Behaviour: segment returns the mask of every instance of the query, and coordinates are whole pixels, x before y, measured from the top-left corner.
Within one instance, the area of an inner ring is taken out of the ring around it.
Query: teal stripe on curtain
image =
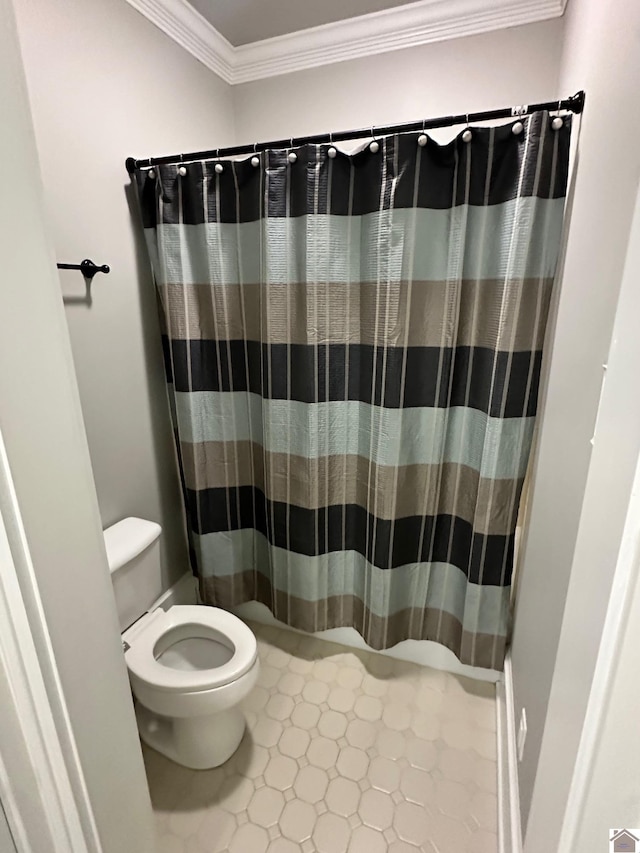
[[[231,578],[252,564],[278,588],[306,601],[321,600],[323,596],[337,596],[357,594],[361,597],[369,597],[371,613],[383,618],[414,606],[414,584],[423,585],[425,599],[430,607],[457,616],[462,605],[476,614],[476,630],[488,634],[493,633],[497,624],[501,625],[501,635],[506,637],[506,604],[509,592],[502,587],[469,583],[465,573],[455,566],[439,562],[409,564],[390,571],[373,566],[358,552],[337,552],[316,556],[293,554],[281,548],[272,548],[264,535],[254,530],[244,529],[229,532],[200,535],[193,540],[204,566],[209,568],[204,577],[212,575],[223,578]]]
[[[558,240],[548,238],[558,234],[562,224],[564,199],[527,198],[508,202],[488,208],[464,206],[454,210],[387,210],[351,218],[322,214],[239,224],[207,223],[192,225],[160,224],[156,233],[149,232],[148,240],[155,255],[158,249],[169,261],[163,269],[162,282],[168,283],[211,285],[217,283],[234,285],[261,281],[264,274],[270,284],[307,281],[310,262],[306,237],[310,234],[326,234],[314,265],[322,270],[322,278],[332,281],[375,281],[378,276],[378,258],[389,251],[389,242],[401,241],[408,228],[431,235],[430,240],[416,243],[412,257],[400,251],[390,267],[385,259],[385,273],[393,278],[439,281],[447,277],[449,266],[449,237],[453,216],[465,222],[466,236],[461,274],[468,279],[510,277],[535,278],[553,275],[557,261]],[[545,228],[538,227],[523,251],[513,256],[502,235],[517,224],[527,221],[545,222]],[[282,264],[280,255],[269,257],[265,271],[259,249],[261,239],[268,244],[287,245],[287,265]],[[388,235],[378,247],[380,233]],[[242,276],[238,267],[242,258]]]
[[[309,404],[283,400],[270,400],[245,392],[177,392],[175,396],[179,431],[183,441],[193,443],[212,441],[249,441],[257,432],[266,451],[317,458],[325,454],[328,441],[334,454],[366,455],[375,463],[385,465],[431,464],[449,462],[464,464],[498,480],[524,477],[527,462],[517,450],[520,445],[529,446],[533,432],[535,418],[493,418],[474,409],[462,408],[447,409],[429,408],[388,409],[356,401]],[[371,434],[380,438],[371,443]]]

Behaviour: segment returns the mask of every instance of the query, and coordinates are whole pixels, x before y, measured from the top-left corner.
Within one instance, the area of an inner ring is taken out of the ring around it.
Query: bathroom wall
[[[601,633],[637,455],[636,394],[629,391],[610,397],[613,361],[600,397],[607,364],[640,173],[640,113],[628,107],[637,97],[637,81],[640,76],[640,7],[635,0],[571,0],[568,6],[561,78],[561,90],[586,89],[587,101],[579,137],[578,164],[558,312],[530,500],[529,517],[520,574],[512,648],[516,720],[526,707],[528,731],[523,760],[519,767],[521,804],[526,827],[526,851],[555,850]],[[639,366],[625,362],[618,365],[632,385]]]
[[[555,20],[412,48],[306,70],[236,86],[234,92],[238,143],[407,121],[444,114],[494,108],[557,97],[562,41],[563,19]]]
[[[179,492],[166,401],[153,289],[141,243],[124,163],[126,156],[144,157],[233,142],[233,114],[230,88],[122,0],[16,0],[16,11],[57,261],[78,263],[85,257],[111,265],[111,274],[94,278],[91,306],[73,300],[85,294],[81,273],[61,271],[60,276],[103,527],[131,514],[160,522],[164,529],[164,567],[167,584],[188,570]]]
[[[0,160],[6,165],[0,195],[0,256],[2,260],[0,295],[0,425],[21,518],[7,511],[6,489],[2,489],[2,513],[51,708],[88,838],[92,822],[81,805],[86,786],[104,853],[154,853],[152,815],[125,664],[120,641],[66,321],[62,307],[50,233],[45,220],[42,183],[11,1],[0,0]],[[11,778],[12,785],[29,791],[27,769]],[[7,725],[7,709],[0,706],[0,725]],[[29,573],[36,577],[37,593],[29,582]],[[60,701],[60,690],[64,694],[66,709]]]

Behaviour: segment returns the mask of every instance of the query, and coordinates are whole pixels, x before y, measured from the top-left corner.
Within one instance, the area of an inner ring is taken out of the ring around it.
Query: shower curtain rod
[[[578,114],[584,110],[585,92],[580,91],[565,100],[557,100],[471,113],[446,116],[400,124],[365,128],[307,136],[286,138],[272,141],[180,154],[140,159],[129,157],[125,163],[128,172],[132,174],[135,169],[158,165],[178,163],[257,153],[269,149],[286,149],[308,144],[328,144],[355,139],[438,128],[502,118],[518,118],[540,110],[561,111],[568,111]]]

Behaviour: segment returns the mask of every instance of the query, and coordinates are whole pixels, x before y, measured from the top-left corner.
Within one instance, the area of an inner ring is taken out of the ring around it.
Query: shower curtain
[[[381,138],[375,154],[369,147],[350,155],[319,145],[263,152],[255,159],[195,162],[141,169],[135,175],[158,295],[168,383],[193,565],[205,603],[230,608],[252,599],[265,603],[280,621],[309,632],[350,625],[376,650],[406,639],[430,639],[447,646],[463,663],[502,669],[507,631],[516,516],[534,428],[543,341],[561,234],[568,165],[570,117],[554,130],[548,112],[524,117],[519,135],[511,125],[473,129],[470,143],[459,136],[445,146],[411,133]]]

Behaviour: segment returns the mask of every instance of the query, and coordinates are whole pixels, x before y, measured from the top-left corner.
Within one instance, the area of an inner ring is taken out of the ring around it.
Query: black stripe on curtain
[[[418,561],[451,563],[467,573],[470,582],[501,586],[510,581],[502,575],[506,553],[508,567],[512,562],[515,536],[475,533],[470,523],[457,517],[443,514],[436,516],[412,516],[393,520],[376,518],[362,506],[351,504],[310,509],[268,500],[261,489],[249,486],[190,491],[189,499],[198,507],[196,533],[203,534],[242,529],[256,529],[265,535],[272,545],[304,555],[311,556],[346,550],[359,552],[380,569],[392,569]]]
[[[497,417],[535,416],[542,352],[495,352],[491,349],[463,347],[443,349],[436,347],[383,348],[364,344],[345,345],[341,344],[319,345],[315,347],[296,344],[262,344],[252,341],[177,340],[172,343],[175,387],[176,391],[249,391],[271,399],[292,400],[306,403],[351,400],[392,408],[431,406],[467,406]],[[403,363],[406,357],[406,370],[403,399],[401,398]],[[343,371],[348,353],[348,375]]]
[[[367,148],[352,156],[339,154],[333,161],[327,157],[328,146],[308,145],[295,149],[298,156],[295,171],[287,167],[287,150],[274,150],[261,155],[269,170],[268,217],[286,217],[297,217],[313,213],[317,210],[339,216],[349,216],[349,179],[352,166],[354,178],[352,216],[379,212],[382,181],[395,178],[393,209],[414,208],[415,172],[420,150],[420,173],[416,207],[444,210],[465,203],[482,207],[506,202],[518,197],[558,198],[565,194],[571,119],[565,116],[563,128],[557,131],[558,155],[556,165],[549,157],[543,160],[537,173],[535,163],[525,170],[520,188],[512,179],[518,172],[527,133],[515,136],[508,125],[494,129],[494,145],[490,146],[490,128],[473,128],[473,146],[465,145],[460,134],[448,145],[440,146],[430,138],[424,149],[417,147],[417,134],[410,133],[387,138],[386,169],[381,169],[382,152],[374,154]],[[187,164],[187,177],[178,178],[178,164],[154,167],[158,177],[151,178],[147,169],[137,171],[144,226],[150,228],[157,226],[156,192],[162,192],[162,215],[164,224],[178,224],[178,192],[182,192],[182,224],[201,224],[205,222],[241,223],[259,220],[265,214],[262,187],[261,168],[254,168],[248,159],[236,162],[233,171],[229,160],[221,174],[215,173],[213,161]],[[542,121],[549,121],[546,113],[538,113],[528,119],[531,123],[530,135],[540,135]],[[236,209],[234,170],[242,198],[240,210]],[[316,204],[316,156],[320,165]],[[492,166],[487,198],[487,169]],[[473,169],[467,170],[467,159],[473,156]],[[290,182],[288,195],[285,191],[285,180]],[[456,182],[452,184],[451,175],[455,170]],[[401,164],[396,175],[396,162]],[[454,171],[456,156],[459,164]]]

